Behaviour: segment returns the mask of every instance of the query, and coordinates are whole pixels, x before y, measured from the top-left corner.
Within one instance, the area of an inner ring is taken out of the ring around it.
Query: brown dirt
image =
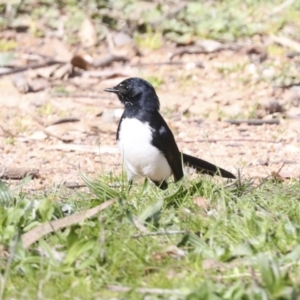
[[[257,81],[249,70],[249,57],[245,54],[232,51],[225,51],[216,54],[204,55],[184,55],[180,60],[186,64],[178,66],[148,66],[130,69],[131,74],[146,78],[158,78],[164,82],[156,89],[162,104],[162,113],[172,129],[180,148],[185,152],[203,158],[235,173],[240,169],[243,177],[268,177],[281,169],[280,175],[286,178],[300,178],[299,123],[299,108],[291,104],[292,99],[291,90],[275,89],[269,83]],[[69,96],[57,96],[57,88],[51,87],[36,93],[20,94],[12,83],[13,76],[0,77],[1,96],[0,101],[0,152],[0,167],[28,167],[40,169],[41,178],[32,180],[29,186],[31,190],[44,189],[65,182],[80,182],[79,170],[93,176],[110,172],[117,174],[121,171],[120,158],[116,148],[115,135],[122,106],[114,95],[104,93],[103,88],[112,86],[121,81],[124,77],[101,80],[97,78],[76,77],[57,82],[56,85],[70,92]],[[239,126],[227,124],[224,120],[239,116],[243,117],[259,110],[259,105],[275,99],[286,108],[285,112],[274,113],[262,112],[264,119],[272,119],[274,115],[280,119],[280,125],[251,126],[244,124]],[[141,62],[150,62],[167,61],[170,49],[150,52],[141,58]],[[220,66],[231,66],[246,64],[245,68],[231,72],[220,72]],[[54,121],[69,117],[78,118],[80,122],[70,122],[51,126]],[[191,62],[202,61],[205,68],[196,68]],[[114,65],[117,69],[123,66],[119,63]]]

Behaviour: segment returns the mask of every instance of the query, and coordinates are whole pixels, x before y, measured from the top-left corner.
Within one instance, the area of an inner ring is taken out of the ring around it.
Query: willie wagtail
[[[123,81],[114,87],[105,89],[105,91],[115,93],[125,108],[124,112],[119,123],[116,137],[126,171],[131,185],[134,178],[141,177],[148,178],[163,190],[168,187],[166,180],[173,174],[175,182],[179,181],[184,175],[182,162],[187,165],[194,168],[200,173],[212,175],[218,175],[227,178],[236,178],[233,174],[208,162],[180,152],[170,129],[165,121],[159,112],[160,104],[159,99],[152,85],[148,82],[140,78],[130,78]]]

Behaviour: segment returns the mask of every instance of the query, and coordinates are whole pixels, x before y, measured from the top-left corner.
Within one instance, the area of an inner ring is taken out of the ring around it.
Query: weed
[[[58,85],[57,87],[56,85],[54,89],[55,93],[64,95],[68,95],[69,93],[65,86],[63,85]]]
[[[164,85],[164,78],[163,80],[162,76],[145,76],[145,80],[149,81],[152,84],[155,89],[160,87],[163,83]]]
[[[19,119],[15,120],[15,122],[14,126],[15,126],[18,133],[22,133],[26,131],[28,128],[24,119]]]
[[[177,295],[178,299],[203,299],[200,297],[221,297],[221,299],[244,299],[245,295],[259,298],[289,299],[291,295],[298,294],[297,279],[300,270],[297,262],[300,257],[298,230],[300,210],[298,192],[299,182],[276,183],[266,180],[256,187],[251,181],[241,181],[228,185],[205,176],[193,181],[187,179],[179,184],[170,184],[169,190],[163,192],[150,184],[135,184],[131,191],[110,188],[106,185],[111,177],[101,176],[96,182],[84,176],[84,180],[90,188],[91,193],[70,191],[57,187],[47,193],[36,194],[33,199],[17,190],[13,191],[2,183],[0,190],[1,210],[0,236],[3,247],[15,257],[8,266],[8,259],[3,258],[2,271],[7,265],[6,281],[1,281],[5,297],[22,297],[28,300],[39,291],[45,298],[77,297],[87,299],[98,297],[103,298],[110,298],[124,290],[127,299],[140,298],[139,293],[144,291],[135,288],[143,288],[151,295],[156,292],[162,299]],[[110,198],[119,198],[119,202],[100,213],[99,217],[94,217],[64,230],[45,237],[26,251],[17,243],[16,237],[29,230],[39,223],[64,217],[61,201],[53,201],[51,197],[69,199],[63,202],[72,204],[74,212],[90,208]],[[210,203],[209,209],[204,211],[193,202],[194,197],[205,197]],[[252,288],[255,279],[257,289]],[[120,177],[112,179],[121,181]]]
[[[16,41],[10,40],[6,40],[0,39],[0,52],[8,52],[16,49],[18,45]]]
[[[15,144],[15,138],[11,136],[9,137],[7,137],[6,140],[6,144],[13,145]]]
[[[146,48],[152,50],[156,50],[162,47],[163,43],[163,38],[161,33],[159,32],[153,32],[150,30],[148,30],[148,32],[144,34],[136,34],[135,37],[135,41],[139,47],[144,48]]]
[[[53,114],[54,109],[51,103],[49,102],[48,102],[44,104],[38,108],[37,109],[38,114],[42,116],[47,116]]]

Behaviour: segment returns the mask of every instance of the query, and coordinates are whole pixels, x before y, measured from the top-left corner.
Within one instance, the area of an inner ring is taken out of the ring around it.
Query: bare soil
[[[131,67],[123,63],[115,63],[103,70],[121,69],[130,76],[137,76],[159,82],[157,90],[161,103],[161,111],[170,126],[181,149],[185,152],[209,161],[236,174],[239,170],[243,178],[264,178],[269,176],[285,178],[300,178],[300,129],[299,122],[300,110],[295,101],[298,92],[291,89],[274,88],[271,83],[257,80],[253,71],[257,66],[250,61],[248,54],[228,50],[212,54],[186,54],[179,58],[181,65],[151,65],[136,67]],[[58,80],[39,92],[21,94],[13,83],[18,78],[14,75],[0,77],[0,126],[0,165],[3,171],[7,168],[33,168],[39,170],[40,177],[32,180],[28,187],[31,191],[43,189],[63,183],[81,183],[80,172],[85,172],[92,177],[111,172],[116,175],[121,172],[121,161],[116,146],[115,135],[122,108],[116,96],[103,92],[103,88],[113,86],[127,77],[115,74],[110,78],[104,78],[77,76]],[[163,49],[155,51],[148,51],[140,58],[134,57],[131,62],[149,63],[166,62],[174,49]],[[279,119],[280,123],[276,125],[265,124],[258,126],[244,124],[232,125],[225,120],[251,118],[252,115],[263,120]],[[275,102],[283,109],[268,110],[268,105]],[[74,118],[78,120],[54,124],[67,118]],[[195,62],[203,62],[204,68],[196,67]],[[28,70],[22,74],[26,76],[33,70]],[[59,89],[69,92],[59,94]],[[44,54],[40,48],[39,53]]]

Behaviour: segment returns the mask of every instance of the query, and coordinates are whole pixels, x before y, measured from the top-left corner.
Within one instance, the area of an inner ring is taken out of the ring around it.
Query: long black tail
[[[183,163],[195,169],[199,172],[203,174],[207,174],[212,176],[214,175],[218,175],[225,178],[230,178],[235,179],[236,177],[231,173],[221,168],[220,168],[213,164],[198,158],[182,153],[183,161]]]

